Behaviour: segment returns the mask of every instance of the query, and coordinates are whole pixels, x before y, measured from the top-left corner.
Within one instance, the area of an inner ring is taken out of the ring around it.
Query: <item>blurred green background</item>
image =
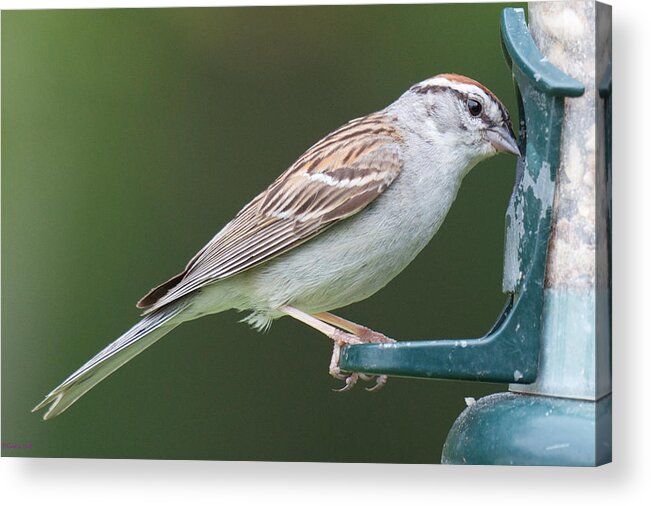
[[[99,385],[63,415],[45,423],[29,410],[63,379],[137,320],[136,299],[175,273],[229,219],[315,141],[350,119],[387,106],[412,84],[440,72],[462,72],[489,86],[515,115],[515,97],[500,47],[498,15],[506,4],[454,5],[19,11],[2,12],[2,443],[31,444],[31,448],[1,450],[4,456],[438,463],[447,431],[465,406],[464,399],[503,390],[503,386],[459,382],[392,379],[381,393],[369,394],[360,387],[345,395],[330,391],[340,385],[327,374],[332,346],[328,339],[298,322],[283,318],[265,335],[236,322],[242,317],[232,311],[185,324]],[[431,244],[399,277],[373,297],[338,313],[401,340],[479,336],[488,329],[504,304],[501,288],[504,215],[514,176],[514,159],[502,156],[481,164],[467,177],[449,217]]]

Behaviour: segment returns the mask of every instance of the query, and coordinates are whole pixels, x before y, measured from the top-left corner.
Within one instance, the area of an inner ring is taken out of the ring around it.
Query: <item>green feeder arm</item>
[[[491,330],[482,337],[469,339],[406,341],[389,344],[370,344],[346,346],[342,351],[340,363],[341,370],[403,377],[455,379],[505,383],[533,383],[537,375],[542,324],[544,277],[557,169],[559,162],[560,135],[563,116],[564,97],[583,95],[584,86],[559,70],[544,58],[532,40],[526,23],[523,9],[505,9],[502,14],[501,26],[504,49],[517,86],[520,118],[519,143],[526,156],[518,158],[514,188],[506,214],[506,231],[503,290],[508,296],[507,304]]]

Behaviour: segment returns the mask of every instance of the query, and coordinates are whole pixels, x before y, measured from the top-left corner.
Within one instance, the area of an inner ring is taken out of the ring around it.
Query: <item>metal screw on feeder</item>
[[[581,83],[563,72],[541,53],[534,40],[554,40],[554,54],[571,46],[574,59],[582,57],[595,62],[595,15],[600,21],[600,36],[610,48],[610,9],[590,2],[533,3],[530,9],[534,39],[527,26],[523,9],[504,9],[501,21],[502,38],[507,60],[512,70],[518,94],[520,118],[520,143],[526,155],[518,160],[514,189],[506,214],[506,235],[503,289],[508,295],[508,303],[493,327],[483,338],[403,342],[393,344],[345,346],[340,363],[342,370],[407,377],[459,379],[510,384],[511,392],[486,397],[470,405],[455,422],[444,445],[442,463],[549,465],[595,465],[610,461],[610,292],[608,288],[610,257],[599,257],[604,248],[596,247],[596,258],[607,269],[604,276],[595,267],[595,244],[609,245],[609,161],[609,111],[609,99],[597,114],[600,130],[595,134],[595,111],[598,107],[595,92],[595,65],[581,73]],[[563,33],[545,38],[545,32],[559,28],[550,22],[554,16],[576,16],[584,31],[570,34],[574,39],[563,47]],[[584,178],[593,178],[576,201],[576,187],[570,195],[566,180],[570,168]],[[576,142],[584,143],[591,134],[593,145],[606,146],[606,151],[592,157],[579,150],[579,161],[568,158],[576,155]],[[609,50],[603,50],[600,61],[603,76],[609,69]],[[583,257],[575,258],[567,245],[582,247]],[[599,203],[594,196],[600,191],[606,197]],[[578,131],[570,121],[578,121],[582,121]],[[556,180],[559,169],[564,181]],[[592,45],[583,43],[592,36]],[[590,82],[587,91],[582,82]]]

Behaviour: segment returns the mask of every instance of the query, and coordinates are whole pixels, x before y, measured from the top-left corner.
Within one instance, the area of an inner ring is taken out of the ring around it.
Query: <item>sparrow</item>
[[[183,322],[232,309],[250,312],[242,321],[263,332],[274,320],[287,315],[328,336],[334,343],[329,373],[347,382],[341,391],[350,389],[358,379],[372,379],[355,373],[343,375],[337,365],[342,345],[395,342],[382,334],[329,312],[372,296],[403,270],[429,242],[444,221],[465,176],[479,162],[501,152],[520,155],[507,110],[492,92],[475,80],[456,74],[441,74],[415,84],[385,109],[348,122],[313,145],[268,187],[243,208],[188,263],[183,271],[150,291],[136,305],[144,310],[142,319],[51,391],[32,411],[49,406],[43,417],[45,421],[63,412],[91,388]],[[371,391],[381,387],[387,379],[380,375]]]

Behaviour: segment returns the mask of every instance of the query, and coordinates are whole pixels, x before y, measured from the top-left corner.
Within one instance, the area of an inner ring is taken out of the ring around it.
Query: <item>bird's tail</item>
[[[52,403],[44,415],[42,419],[47,420],[56,416],[63,412],[88,391],[97,384],[134,357],[161,338],[183,321],[177,317],[186,305],[178,303],[175,305],[167,306],[147,315],[124,334],[105,348],[70,376],[66,380],[47,395],[43,401],[33,408],[32,413]]]

